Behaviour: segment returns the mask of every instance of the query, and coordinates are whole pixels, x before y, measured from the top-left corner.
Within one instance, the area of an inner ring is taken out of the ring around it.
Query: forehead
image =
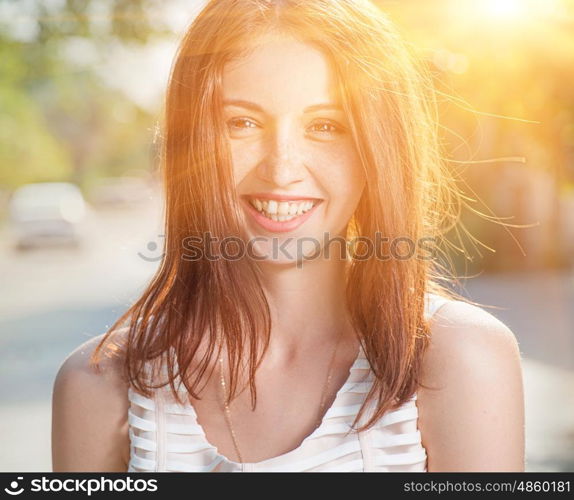
[[[228,62],[223,71],[223,99],[235,99],[248,100],[258,104],[270,113],[283,113],[295,111],[319,103],[339,103],[336,82],[329,61],[321,51],[312,45],[287,36],[273,36],[259,40],[244,57]]]

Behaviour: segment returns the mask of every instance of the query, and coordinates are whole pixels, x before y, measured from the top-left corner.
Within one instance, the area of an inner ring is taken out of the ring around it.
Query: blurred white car
[[[56,243],[78,245],[83,237],[87,206],[81,191],[75,184],[64,182],[45,182],[24,185],[16,189],[10,198],[8,207],[10,228],[17,247],[22,249],[34,246]]]

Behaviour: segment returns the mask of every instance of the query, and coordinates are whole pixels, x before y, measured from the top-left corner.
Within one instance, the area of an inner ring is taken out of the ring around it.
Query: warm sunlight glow
[[[556,14],[561,4],[561,0],[482,0],[481,2],[471,3],[471,5],[481,13],[483,17],[487,17],[491,20],[501,22],[506,25],[510,25],[514,22],[531,21],[540,21]]]
[[[483,5],[486,13],[493,17],[507,19],[520,17],[528,13],[528,3],[523,0],[483,0]]]
[[[486,36],[486,32],[498,34],[505,34],[511,36],[537,26],[542,27],[556,22],[566,16],[565,0],[450,0],[448,4],[452,22],[458,29],[479,28]]]

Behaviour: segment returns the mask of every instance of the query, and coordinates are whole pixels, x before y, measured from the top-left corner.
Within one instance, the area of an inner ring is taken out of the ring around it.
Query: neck
[[[272,314],[272,329],[269,350],[270,357],[281,359],[292,357],[303,350],[312,349],[318,346],[337,342],[340,336],[347,337],[351,331],[345,296],[346,272],[347,261],[337,259],[316,259],[311,261],[305,261],[300,269],[295,265],[286,265],[264,264],[262,268],[262,279]]]

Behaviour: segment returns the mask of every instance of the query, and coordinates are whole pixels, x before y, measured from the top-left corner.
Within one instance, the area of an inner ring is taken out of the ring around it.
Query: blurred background
[[[102,334],[142,291],[156,269],[162,253],[162,203],[158,175],[156,136],[165,86],[178,39],[204,2],[197,0],[0,0],[0,375],[0,471],[51,471],[51,395],[54,376],[66,355],[91,336]],[[528,471],[574,471],[574,0],[380,0],[384,8],[432,71],[439,94],[442,139],[455,175],[469,199],[458,230],[448,236],[454,245],[466,247],[466,257],[455,251],[450,254],[459,280],[456,291],[480,303],[515,332],[522,352],[526,400],[527,462]]]

